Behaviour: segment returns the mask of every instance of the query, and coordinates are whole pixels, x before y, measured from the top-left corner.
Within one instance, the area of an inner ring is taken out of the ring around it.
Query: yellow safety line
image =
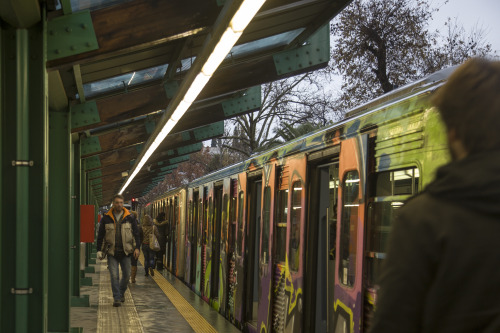
[[[159,272],[155,270],[155,275],[152,277],[153,279],[176,308],[193,329],[195,332],[204,333],[212,332],[217,333],[217,330],[213,326],[209,324],[203,316],[191,306],[191,305]],[[139,258],[140,263],[144,266],[144,258],[142,252]]]

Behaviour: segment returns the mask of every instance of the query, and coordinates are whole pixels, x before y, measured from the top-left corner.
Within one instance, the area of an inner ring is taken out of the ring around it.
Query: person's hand
[[[99,260],[103,260],[103,255],[102,251],[98,251],[97,253],[97,257]]]
[[[135,259],[137,259],[138,258],[140,253],[139,249],[135,249],[134,254],[133,254]]]

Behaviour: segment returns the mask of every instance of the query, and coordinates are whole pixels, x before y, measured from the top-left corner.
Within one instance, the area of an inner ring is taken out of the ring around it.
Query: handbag
[[[153,226],[153,229],[150,235],[149,240],[149,245],[151,250],[157,252],[155,251],[160,251],[160,246],[154,231],[155,231],[155,226]]]

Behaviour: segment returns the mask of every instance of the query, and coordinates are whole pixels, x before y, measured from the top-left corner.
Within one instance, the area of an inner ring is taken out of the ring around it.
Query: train
[[[447,68],[393,91],[346,113],[344,120],[254,156],[242,162],[212,173],[161,195],[150,202],[139,206],[139,215],[149,214],[154,217],[164,211],[170,224],[165,257],[165,267],[241,330],[247,332],[302,332],[355,333],[366,332],[370,326],[377,297],[377,281],[385,255],[393,217],[398,208],[408,199],[424,189],[433,180],[437,168],[451,160],[447,147],[446,130],[437,110],[430,104],[430,97],[446,80],[454,68]]]

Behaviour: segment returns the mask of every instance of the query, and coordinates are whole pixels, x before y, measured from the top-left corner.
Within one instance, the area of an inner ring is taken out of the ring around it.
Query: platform
[[[116,308],[112,306],[113,301],[109,274],[106,267],[106,261],[97,261],[94,274],[87,274],[93,279],[93,286],[82,287],[81,291],[82,295],[89,295],[90,307],[84,308],[72,307],[71,312],[71,327],[83,327],[83,332],[114,333],[135,333],[140,332],[149,333],[172,332],[222,332],[226,333],[239,332],[239,330],[205,302],[181,281],[166,270],[160,271],[155,270],[155,277],[144,277],[144,267],[139,262],[137,278],[135,284],[130,283],[125,296],[126,300],[121,306]]]

